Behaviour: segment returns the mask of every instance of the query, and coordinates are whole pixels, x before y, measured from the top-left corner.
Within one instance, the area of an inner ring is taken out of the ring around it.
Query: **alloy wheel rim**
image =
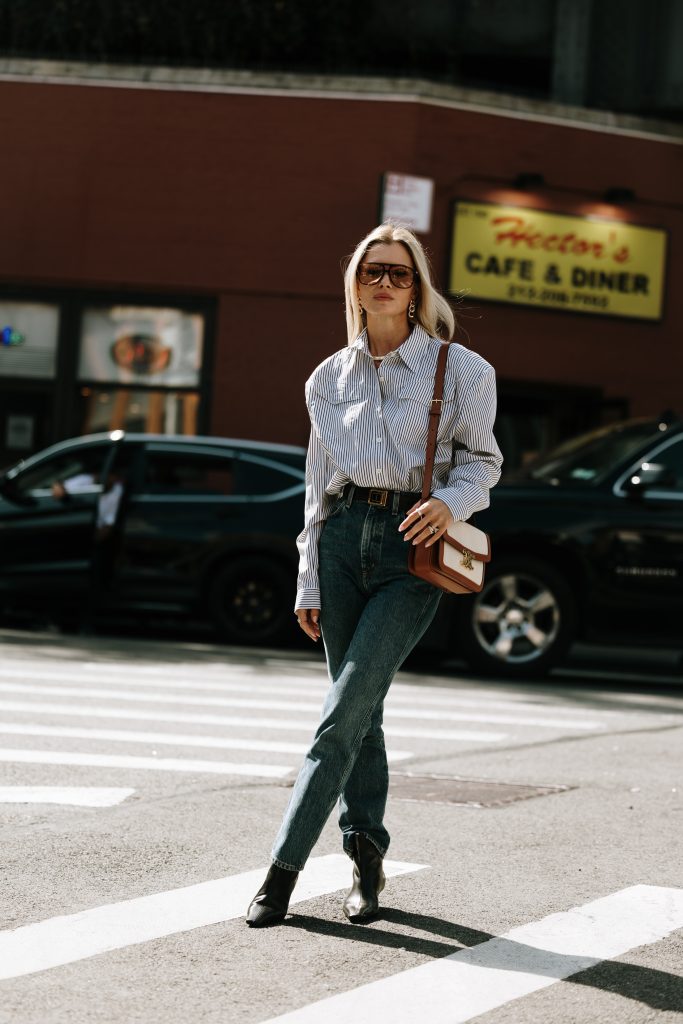
[[[254,633],[258,633],[270,628],[276,617],[276,589],[265,580],[250,577],[246,579],[239,580],[231,589],[227,596],[226,607],[230,618],[236,627]]]
[[[480,647],[493,659],[505,664],[522,664],[536,661],[547,653],[557,639],[561,617],[559,604],[551,589],[539,578],[523,573],[507,573],[490,581],[475,599],[472,617],[474,631]]]

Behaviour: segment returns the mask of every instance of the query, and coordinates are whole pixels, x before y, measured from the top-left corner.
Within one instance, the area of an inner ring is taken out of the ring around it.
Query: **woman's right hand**
[[[312,640],[316,641],[320,638],[321,632],[319,624],[320,613],[320,609],[315,608],[309,609],[307,608],[303,609],[296,609],[295,613],[300,626],[304,631]]]

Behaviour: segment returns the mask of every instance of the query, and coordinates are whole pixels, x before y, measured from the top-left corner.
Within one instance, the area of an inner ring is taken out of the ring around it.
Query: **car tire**
[[[496,559],[487,571],[484,587],[480,593],[462,600],[457,617],[458,634],[454,647],[472,667],[487,674],[512,678],[525,678],[543,676],[564,657],[576,634],[576,605],[570,586],[555,567],[539,559],[520,554]]]
[[[239,558],[226,563],[218,569],[210,582],[208,592],[208,608],[216,630],[222,639],[231,643],[249,645],[253,644],[278,645],[292,634],[293,613],[292,606],[293,576],[278,563],[263,555],[250,558]]]

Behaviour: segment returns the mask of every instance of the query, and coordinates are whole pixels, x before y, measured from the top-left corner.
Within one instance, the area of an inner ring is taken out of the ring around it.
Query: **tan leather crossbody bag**
[[[435,543],[426,548],[424,543],[411,546],[409,553],[409,571],[444,591],[459,594],[482,591],[485,568],[491,557],[490,539],[487,534],[465,521],[454,521]],[[438,428],[441,415],[446,363],[449,349],[448,343],[443,343],[438,356],[433,396],[430,409],[425,465],[421,497],[423,503],[429,496],[434,464]]]

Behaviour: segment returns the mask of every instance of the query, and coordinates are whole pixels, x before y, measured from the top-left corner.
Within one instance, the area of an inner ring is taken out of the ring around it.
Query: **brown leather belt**
[[[420,494],[415,493],[373,488],[362,488],[351,484],[346,486],[343,492],[348,501],[349,492],[352,491],[351,501],[362,501],[372,506],[383,507],[391,511],[395,508],[399,511],[406,511],[420,500]]]

